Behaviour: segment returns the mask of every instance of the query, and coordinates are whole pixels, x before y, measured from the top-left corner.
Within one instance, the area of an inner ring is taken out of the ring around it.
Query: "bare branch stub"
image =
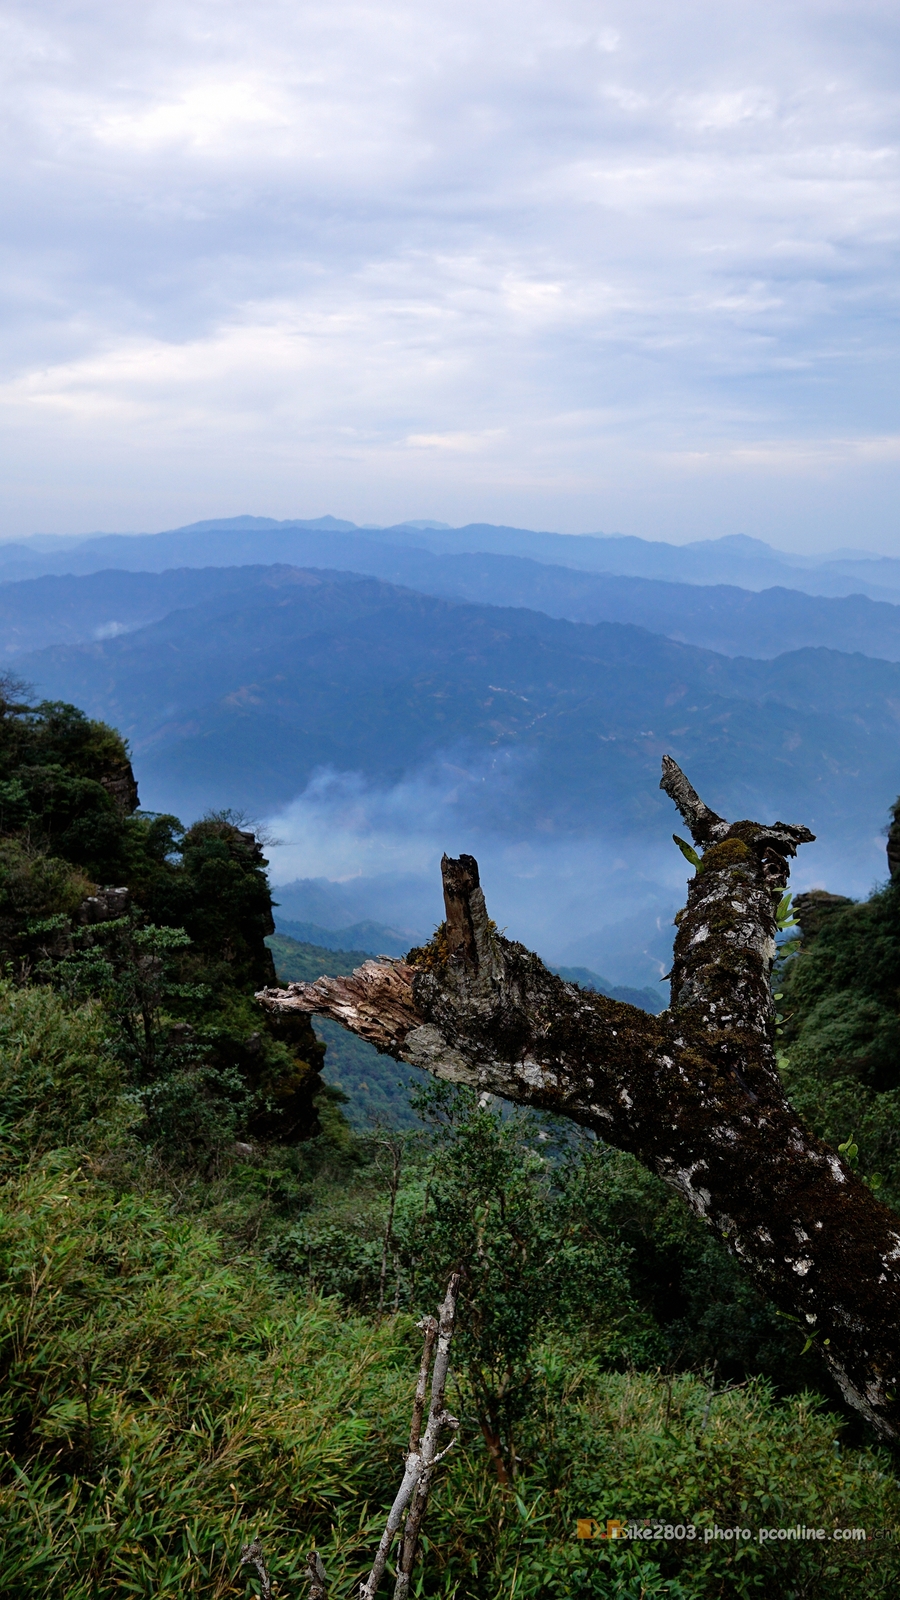
[[[320,1556],[316,1550],[312,1550],[308,1557],[306,1575],[310,1585],[307,1596],[307,1600],[327,1600],[326,1571]]]
[[[480,888],[478,865],[474,857],[463,854],[457,860],[444,854],[441,863],[446,920],[445,925],[447,946],[451,956],[460,956],[465,963],[477,969],[478,955],[472,912],[473,897]]]
[[[271,1581],[265,1561],[261,1541],[257,1538],[242,1547],[241,1556],[241,1567],[252,1565],[257,1572],[260,1582],[260,1592],[261,1600],[272,1600],[272,1592]]]
[[[665,755],[662,760],[662,775],[660,786],[673,801],[689,829],[695,842],[701,845],[713,842],[727,831],[728,824],[703,802],[673,758]]]
[[[369,1576],[360,1586],[359,1600],[373,1600],[383,1576],[391,1546],[402,1524],[401,1544],[393,1600],[407,1600],[423,1515],[426,1508],[435,1467],[447,1452],[438,1448],[441,1432],[446,1429],[456,1432],[458,1420],[447,1412],[444,1405],[451,1342],[454,1330],[460,1273],[453,1272],[437,1319],[427,1316],[420,1324],[424,1334],[424,1347],[416,1388],[409,1446],[403,1477],[390,1511]],[[424,1438],[421,1433],[425,1394],[433,1353],[434,1357],[429,1413]]]
[[[775,951],[776,908],[798,846],[814,837],[804,826],[741,821],[729,824],[704,804],[675,762],[665,758],[662,782],[704,854],[677,919],[669,1010],[657,1017],[562,981],[525,947],[501,937],[489,919],[473,857],[443,862],[448,921],[430,944],[399,962],[368,962],[349,977],[261,992],[263,1006],[330,1016],[386,1052],[441,1077],[568,1117],[636,1156],[671,1185],[726,1242],[768,1296],[810,1330],[846,1396],[886,1438],[900,1438],[900,1347],[900,1222],[842,1162],[807,1130],[786,1100],[776,1067],[770,974]]]

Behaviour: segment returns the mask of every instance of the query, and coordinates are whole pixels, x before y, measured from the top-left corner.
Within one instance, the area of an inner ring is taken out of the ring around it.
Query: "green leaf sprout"
[[[689,863],[699,870],[701,866],[701,859],[694,848],[688,843],[678,836],[673,834],[673,840]]]

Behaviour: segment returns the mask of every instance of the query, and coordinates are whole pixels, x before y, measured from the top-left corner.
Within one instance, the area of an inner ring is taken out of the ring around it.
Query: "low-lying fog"
[[[441,761],[390,788],[377,788],[357,774],[321,770],[293,803],[266,820],[270,871],[282,917],[334,930],[367,920],[385,924],[415,941],[429,937],[442,915],[439,857],[466,851],[478,858],[489,911],[500,926],[553,964],[589,967],[614,983],[641,985],[658,982],[669,966],[675,912],[683,901],[689,868],[670,837],[686,830],[675,812],[652,820],[645,833],[625,832],[599,819],[594,835],[577,836],[534,830],[529,837],[505,837],[497,825],[497,795],[482,808],[484,773]],[[887,875],[883,837],[875,826],[867,838],[822,837],[799,852],[792,878],[794,892],[816,886],[861,898]],[[490,826],[479,825],[479,811],[490,817]]]

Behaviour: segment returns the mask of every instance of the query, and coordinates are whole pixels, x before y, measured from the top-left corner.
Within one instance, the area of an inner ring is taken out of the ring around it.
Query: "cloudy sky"
[[[0,535],[162,527],[212,515],[339,516],[382,523],[409,517],[501,521],[572,531],[616,531],[675,540],[746,531],[798,550],[852,545],[899,553],[900,391],[897,258],[900,210],[900,13],[885,1],[661,0],[331,0],[141,0],[0,2],[2,179],[0,432],[5,490]]]

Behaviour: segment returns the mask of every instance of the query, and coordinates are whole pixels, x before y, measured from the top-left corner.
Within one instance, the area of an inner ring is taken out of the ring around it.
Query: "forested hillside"
[[[259,1589],[240,1547],[260,1537],[281,1598],[306,1597],[306,1555],[314,1544],[326,1562],[329,1600],[349,1600],[368,1567],[399,1477],[420,1347],[415,1321],[435,1306],[452,1264],[465,1270],[450,1397],[462,1428],[432,1494],[415,1593],[486,1600],[571,1596],[713,1600],[722,1595],[891,1596],[900,1580],[900,1490],[894,1461],[843,1408],[806,1333],[763,1301],[722,1247],[636,1162],[571,1127],[422,1079],[401,1116],[386,1100],[380,1126],[356,1130],[321,1077],[322,1049],[303,1020],[275,1027],[252,998],[279,965],[308,977],[343,958],[275,936],[261,847],[237,817],[213,814],[190,826],[141,811],[127,749],[118,733],[65,704],[31,705],[7,683],[0,714],[0,1155],[3,1189],[0,1211],[0,1596],[73,1600],[244,1596]],[[900,1203],[894,1144],[900,943],[900,901],[894,885],[864,904],[801,901],[804,946],[783,953],[785,1072],[808,1117],[835,1142],[856,1133],[860,1167]],[[578,1539],[578,1519],[642,1521],[674,1532],[642,1543]],[[714,1528],[826,1526],[826,1542],[725,1541]],[[866,1528],[866,1540],[834,1541],[832,1529]]]
[[[791,651],[771,661],[725,658],[624,624],[573,624],[532,611],[453,603],[354,575],[286,570],[258,573],[243,592],[228,591],[131,633],[85,645],[60,646],[23,657],[21,667],[45,694],[70,698],[124,729],[141,756],[144,787],[172,806],[242,805],[267,813],[293,800],[323,766],[389,785],[443,760],[473,770],[467,820],[517,836],[593,831],[600,816],[612,832],[642,832],[664,813],[654,776],[663,749],[671,752],[734,813],[802,811],[815,831],[840,828],[855,842],[876,826],[870,797],[891,790],[900,752],[900,664],[822,649]]]
[[[900,607],[856,593],[837,598],[809,594],[783,585],[756,591],[723,584],[680,583],[548,564],[518,555],[485,553],[435,554],[421,549],[396,547],[379,540],[333,536],[326,542],[320,536],[295,552],[294,567],[351,571],[439,597],[507,607],[523,607],[570,621],[627,623],[730,656],[773,657],[795,647],[826,647],[891,660],[900,659]],[[0,582],[0,652],[9,657],[55,645],[103,640],[163,618],[173,610],[203,603],[211,596],[282,578],[288,569],[284,563],[266,567],[257,559],[253,564],[174,568],[166,571],[105,570],[83,575],[49,575],[17,582]]]
[[[211,815],[187,829],[173,816],[140,813],[136,783],[124,744],[114,731],[62,702],[31,707],[18,697],[16,683],[6,681],[0,706],[0,816],[3,881],[0,891],[0,937],[8,982],[34,979],[75,1001],[101,999],[111,1020],[110,1050],[144,1123],[201,1150],[242,1127],[289,1139],[313,1129],[321,1052],[308,1025],[273,1027],[260,1018],[248,996],[275,973],[264,938],[274,930],[264,859],[254,837],[227,814]],[[48,1078],[45,1105],[32,1108],[42,1140],[57,1130],[56,1089]]]

